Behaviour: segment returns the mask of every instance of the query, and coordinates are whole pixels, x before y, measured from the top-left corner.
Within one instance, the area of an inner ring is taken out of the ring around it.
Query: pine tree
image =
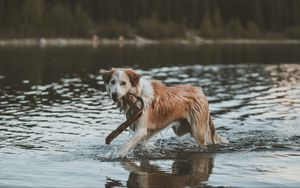
[[[203,18],[200,30],[201,31],[201,35],[204,37],[212,38],[215,37],[215,30],[214,25],[212,21],[211,17],[208,12],[207,14],[205,14],[204,18]]]

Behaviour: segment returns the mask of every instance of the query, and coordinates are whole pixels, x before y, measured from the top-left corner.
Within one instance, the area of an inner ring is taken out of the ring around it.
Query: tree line
[[[187,33],[191,33],[206,38],[300,38],[300,0],[294,0],[184,0],[79,0],[0,0],[0,38],[43,37],[89,37],[94,34],[104,38],[114,38],[121,35],[127,38],[131,38],[138,35],[144,37],[154,39],[179,38],[186,37]]]

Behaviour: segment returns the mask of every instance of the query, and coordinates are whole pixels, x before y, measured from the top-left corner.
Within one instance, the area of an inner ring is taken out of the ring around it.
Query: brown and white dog
[[[147,142],[150,137],[167,127],[171,126],[176,135],[181,136],[188,133],[201,145],[227,143],[226,139],[219,136],[216,132],[214,124],[210,115],[207,97],[205,96],[200,88],[188,85],[184,86],[177,86],[169,87],[157,80],[147,80],[141,77],[141,75],[130,69],[114,69],[114,68],[108,71],[102,69],[101,72],[103,80],[106,85],[106,89],[110,97],[119,104],[128,117],[129,108],[126,104],[122,102],[122,97],[130,92],[142,98],[144,102],[144,108],[142,116],[129,128],[135,132],[135,133],[132,137],[119,152],[118,156],[122,157],[126,156],[129,150],[137,145],[141,141]]]

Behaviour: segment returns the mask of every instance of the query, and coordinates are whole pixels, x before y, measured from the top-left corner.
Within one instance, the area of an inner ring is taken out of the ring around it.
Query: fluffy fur
[[[197,143],[201,145],[227,143],[227,140],[219,136],[216,132],[214,124],[210,115],[207,97],[205,96],[200,88],[188,85],[184,86],[177,86],[169,87],[157,80],[146,80],[142,78],[140,74],[130,69],[112,69],[108,71],[103,70],[101,71],[108,93],[113,100],[119,103],[121,108],[125,112],[127,117],[130,115],[128,111],[128,106],[122,102],[121,98],[129,92],[141,97],[144,101],[145,105],[143,115],[129,128],[135,132],[133,136],[117,154],[121,157],[126,156],[129,150],[137,145],[141,141],[147,141],[152,136],[170,125],[171,125],[175,133],[179,136],[190,133]]]

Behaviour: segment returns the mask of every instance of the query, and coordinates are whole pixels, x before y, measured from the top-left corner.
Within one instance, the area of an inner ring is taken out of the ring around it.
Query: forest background
[[[184,0],[77,0],[0,0],[0,38],[19,38],[42,37],[72,37],[87,38],[93,35],[97,35],[101,38],[115,38],[121,36],[128,38],[132,38],[139,36],[150,39],[160,39],[185,38],[190,34],[205,38],[213,39],[228,38],[232,39],[236,38],[265,39],[300,39],[300,0]]]

